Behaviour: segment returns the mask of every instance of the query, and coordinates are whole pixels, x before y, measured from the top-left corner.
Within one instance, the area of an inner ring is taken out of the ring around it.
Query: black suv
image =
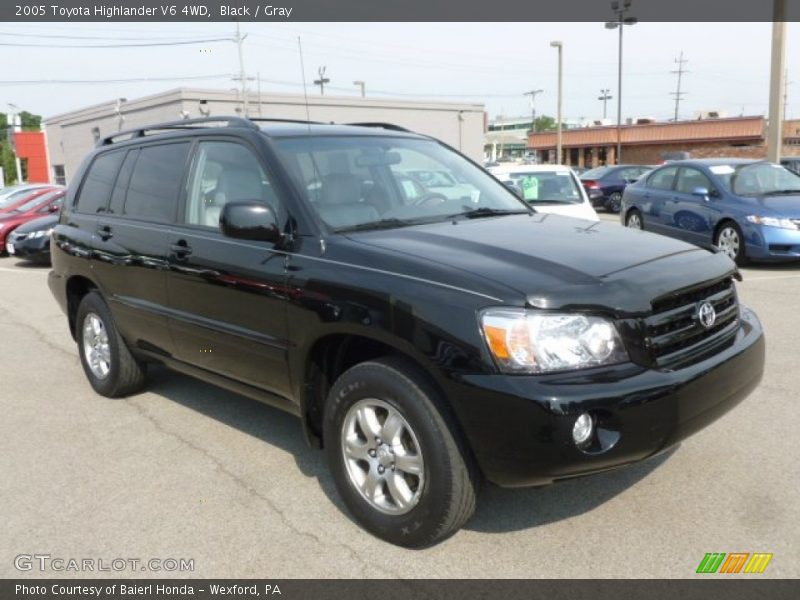
[[[86,376],[99,395],[130,395],[144,386],[146,364],[156,362],[298,415],[309,441],[324,448],[340,494],[357,521],[375,535],[402,546],[427,546],[453,533],[471,517],[482,479],[504,486],[539,485],[622,466],[657,454],[721,416],[754,389],[763,374],[764,342],[758,318],[738,302],[734,281],[739,275],[731,259],[666,237],[606,224],[537,213],[479,166],[436,140],[383,123],[349,125],[209,118],[157,125],[104,138],[75,175],[53,236],[50,287],[67,316]],[[461,183],[446,194],[429,190],[411,175],[422,170],[444,174]]]

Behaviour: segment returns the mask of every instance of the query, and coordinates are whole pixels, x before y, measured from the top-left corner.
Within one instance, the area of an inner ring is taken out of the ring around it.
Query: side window
[[[185,207],[184,220],[187,224],[218,228],[220,215],[225,204],[235,201],[260,201],[270,206],[275,213],[280,227],[284,225],[286,212],[279,199],[275,189],[256,156],[250,149],[239,143],[223,141],[205,141],[199,143],[192,162],[191,174],[187,184],[187,199]]]
[[[710,191],[713,187],[708,177],[698,170],[691,168],[683,168],[679,170],[676,186],[676,190],[681,193],[686,194],[691,194],[694,189],[698,187],[706,188]]]
[[[180,189],[189,148],[189,143],[175,143],[152,146],[146,146],[141,149],[132,172],[124,205],[123,213],[129,216],[161,222],[171,222],[174,218]]]
[[[77,198],[75,210],[80,213],[89,214],[95,214],[105,211],[121,164],[125,154],[124,150],[99,155],[95,158],[88,170]]]
[[[677,171],[677,167],[667,167],[657,171],[650,176],[647,183],[649,187],[661,190],[672,190],[675,177]]]
[[[129,181],[135,164],[139,154],[139,148],[129,151],[123,162],[111,195],[111,200],[107,212],[110,214],[122,214]]]

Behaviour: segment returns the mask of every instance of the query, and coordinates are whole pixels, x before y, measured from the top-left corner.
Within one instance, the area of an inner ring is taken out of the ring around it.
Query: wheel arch
[[[76,334],[76,315],[81,301],[89,292],[99,290],[99,287],[90,279],[82,275],[73,275],[68,278],[66,285],[67,307],[67,313],[69,328],[73,339],[77,339]]]

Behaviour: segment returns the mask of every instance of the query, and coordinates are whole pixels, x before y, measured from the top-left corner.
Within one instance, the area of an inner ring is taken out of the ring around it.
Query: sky
[[[301,38],[309,94],[320,94],[313,84],[319,66],[326,66],[330,95],[357,95],[355,80],[365,81],[367,96],[483,103],[492,118],[530,115],[530,105],[524,91],[542,89],[536,100],[536,114],[555,115],[557,98],[557,52],[549,43],[557,39],[564,45],[564,119],[602,118],[601,88],[611,89],[608,117],[616,118],[618,33],[606,30],[602,23],[246,23],[242,25],[244,66],[247,77],[260,76],[262,92],[301,93],[303,88],[297,38]],[[6,111],[8,102],[45,117],[122,97],[131,99],[178,87],[229,89],[239,85],[231,79],[239,70],[237,47],[232,40],[236,25],[228,23],[0,23],[0,112]],[[653,117],[662,121],[674,117],[675,61],[682,51],[686,62],[680,118],[692,118],[696,111],[722,110],[729,116],[767,114],[772,23],[639,23],[624,30],[623,117]],[[787,24],[788,117],[800,119],[800,23]],[[168,43],[181,44],[144,47],[78,48],[57,46]],[[152,79],[156,81],[114,82],[110,79]]]

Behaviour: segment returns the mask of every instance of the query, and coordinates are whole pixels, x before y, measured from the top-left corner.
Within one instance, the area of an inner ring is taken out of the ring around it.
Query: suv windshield
[[[356,136],[278,138],[275,144],[282,161],[321,219],[336,230],[394,227],[454,218],[480,218],[512,213],[527,213],[531,210],[509,190],[484,171],[435,141],[401,137]]]
[[[522,190],[524,200],[531,203],[565,203],[569,204],[582,202],[583,199],[577,183],[569,171],[539,171],[532,172],[513,172],[506,175],[511,181],[519,186]]]
[[[800,194],[800,176],[779,165],[767,162],[758,162],[738,165],[715,165],[709,168],[723,184],[726,189],[734,194],[742,196],[752,196],[790,194]]]

